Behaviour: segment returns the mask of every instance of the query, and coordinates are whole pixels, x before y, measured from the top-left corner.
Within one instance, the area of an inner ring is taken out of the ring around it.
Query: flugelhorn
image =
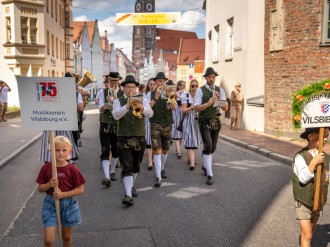
[[[107,102],[105,104],[106,107],[105,108],[111,111],[113,110],[113,104],[114,100],[118,97],[116,97],[116,93],[114,88],[109,88],[108,91],[107,98]]]

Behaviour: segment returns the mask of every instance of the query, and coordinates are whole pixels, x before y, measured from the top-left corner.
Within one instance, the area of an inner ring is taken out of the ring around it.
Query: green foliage
[[[303,89],[297,91],[293,94],[292,113],[292,124],[295,129],[300,128],[301,126],[301,121],[297,119],[297,118],[301,116],[303,104],[308,101],[309,98],[314,95],[329,91],[330,89],[330,80],[327,79],[320,82],[315,83],[308,86]]]

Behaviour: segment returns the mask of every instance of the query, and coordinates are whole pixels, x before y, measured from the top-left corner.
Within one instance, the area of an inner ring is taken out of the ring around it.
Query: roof
[[[162,49],[164,51],[168,50],[170,51],[174,51],[174,50],[178,51],[180,47],[180,42],[181,38],[186,39],[184,38],[194,39],[198,39],[198,38],[195,32],[182,31],[166,29],[156,28],[156,36],[160,38],[156,40],[156,47],[154,47],[158,50]]]
[[[204,60],[205,56],[205,39],[183,39],[182,42],[181,49],[179,55],[179,60],[178,64],[180,65],[184,65],[192,63],[196,60]]]
[[[76,40],[78,37],[81,44],[81,36],[85,23],[86,23],[89,39],[90,45],[92,42],[93,34],[94,32],[96,21],[74,21],[72,22],[73,30],[73,40]]]

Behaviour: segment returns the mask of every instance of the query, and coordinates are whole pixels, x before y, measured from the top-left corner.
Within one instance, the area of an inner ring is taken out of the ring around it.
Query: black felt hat
[[[305,139],[307,139],[309,134],[316,133],[318,133],[320,128],[318,127],[314,127],[316,128],[306,128],[304,132],[300,135],[300,138]]]
[[[119,74],[118,72],[110,72],[108,76],[107,75],[107,79],[111,80],[112,81],[118,81],[122,79],[122,78]]]
[[[152,79],[154,80],[159,79],[163,79],[168,80],[168,78],[166,78],[164,73],[162,72],[158,72],[155,78]]]
[[[202,76],[204,77],[209,76],[207,75],[214,74],[216,76],[218,76],[218,73],[215,71],[214,70],[212,67],[208,67],[206,70],[204,75]]]
[[[129,75],[127,76],[126,76],[125,80],[119,85],[123,87],[128,83],[135,83],[137,87],[138,85],[139,87],[140,83],[136,81],[133,75]]]

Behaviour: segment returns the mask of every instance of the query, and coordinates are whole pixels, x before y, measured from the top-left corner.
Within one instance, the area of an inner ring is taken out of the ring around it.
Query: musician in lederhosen
[[[102,151],[101,156],[100,156],[104,174],[105,178],[102,180],[102,184],[108,187],[111,186],[111,181],[116,181],[115,168],[118,161],[117,142],[117,127],[118,121],[114,119],[112,113],[114,100],[119,97],[123,96],[124,92],[119,88],[118,83],[121,78],[118,72],[110,72],[109,77],[104,81],[105,87],[100,95],[99,102],[100,117],[99,119],[100,123],[100,127],[99,132]],[[110,150],[112,154],[111,166],[109,160]]]
[[[145,133],[146,135],[144,117],[152,117],[153,113],[148,100],[141,95],[135,97],[137,87],[139,84],[132,75],[128,75],[121,84],[125,95],[115,100],[113,107],[113,116],[118,122],[118,130],[117,134],[119,159],[122,169],[121,177],[122,176],[125,188],[125,197],[121,203],[130,206],[134,204],[132,197],[138,196],[134,186],[134,183],[139,172],[145,149]]]
[[[210,185],[214,184],[213,183],[212,158],[216,148],[221,127],[220,116],[220,110],[218,107],[214,107],[215,102],[225,101],[226,97],[225,93],[222,88],[214,85],[217,74],[212,67],[209,67],[203,76],[206,80],[206,84],[197,90],[195,99],[194,108],[196,112],[199,112],[199,127],[202,138],[204,145],[203,153],[204,167],[207,177],[206,184]],[[222,110],[227,111],[228,109],[228,104],[224,102],[224,104],[220,106]]]
[[[164,178],[168,178],[165,169],[164,169],[171,140],[173,119],[172,110],[176,110],[178,107],[175,99],[171,104],[168,99],[160,96],[167,94],[166,90],[166,86],[175,87],[175,85],[164,85],[167,80],[163,72],[159,72],[154,79],[158,89],[151,93],[150,98],[150,105],[155,113],[151,119],[150,117],[151,135],[151,143],[154,154],[154,165],[156,174],[155,187],[160,187],[162,182],[161,179]]]

